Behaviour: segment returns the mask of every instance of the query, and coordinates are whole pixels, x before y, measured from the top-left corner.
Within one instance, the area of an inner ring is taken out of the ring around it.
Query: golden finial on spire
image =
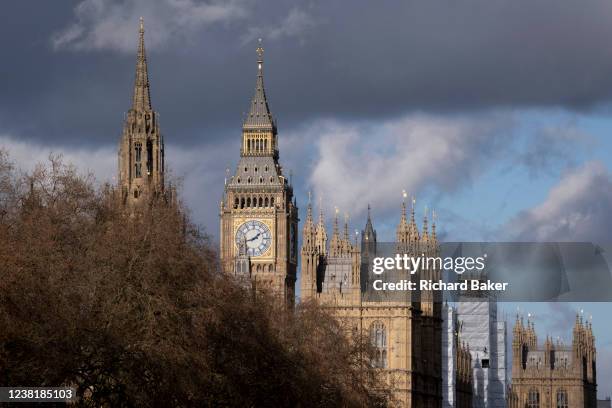
[[[144,18],[141,16],[139,19],[139,29],[142,34],[144,31]]]
[[[403,201],[404,200],[406,199],[408,195],[406,191],[407,190],[402,190]]]
[[[311,202],[311,191],[308,191],[308,203],[310,206]]]
[[[258,40],[258,48],[257,46],[256,51],[258,58],[258,62],[260,70],[261,68],[261,64],[263,63],[263,59],[264,49],[262,46],[262,40],[260,37]]]

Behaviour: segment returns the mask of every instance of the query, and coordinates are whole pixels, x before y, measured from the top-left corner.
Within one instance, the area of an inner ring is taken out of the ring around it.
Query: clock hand
[[[247,240],[249,242],[254,240],[258,238],[261,234],[262,233],[258,233],[257,235],[252,238]]]

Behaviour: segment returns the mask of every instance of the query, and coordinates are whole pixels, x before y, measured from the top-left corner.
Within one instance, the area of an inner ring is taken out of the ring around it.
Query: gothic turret
[[[127,114],[119,149],[119,184],[124,202],[134,204],[153,198],[164,193],[164,145],[163,138],[160,132],[157,113],[152,109],[144,37],[144,22],[140,18],[139,39],[132,104]]]
[[[312,214],[312,206],[309,198],[306,218],[303,229],[303,235],[302,246],[303,250],[307,250],[311,252],[316,252],[316,232]],[[309,195],[310,198],[310,192]]]
[[[415,207],[416,199],[412,198],[411,212],[409,221],[407,220],[406,211],[406,199],[407,195],[404,190],[403,195],[402,208],[400,222],[397,228],[396,237],[399,249],[403,251],[407,251],[411,253],[417,253],[420,237],[415,218]]]
[[[409,230],[409,226],[407,221],[406,210],[406,199],[407,195],[406,192],[403,192],[403,199],[401,207],[401,215],[400,222],[398,225],[396,233],[396,240],[398,244],[406,249],[408,241]]]
[[[346,214],[345,217],[344,229],[342,241],[342,253],[345,254],[352,252],[353,248],[351,241],[350,242],[349,226],[348,222],[349,218],[348,214]]]
[[[374,230],[371,218],[371,208],[369,204],[368,203],[367,215],[367,219],[365,228],[362,231],[362,246],[364,242],[365,243],[376,243],[377,238],[376,237],[376,231]]]
[[[331,257],[338,257],[342,254],[343,244],[342,240],[340,236],[339,228],[338,223],[338,210],[336,207],[333,226],[332,236],[330,242],[330,247],[329,251]]]
[[[327,253],[327,238],[328,240],[324,219],[322,205],[320,204],[319,218],[315,233],[315,239],[317,248],[320,255],[325,256]]]
[[[371,208],[368,204],[368,213],[366,224],[364,229],[361,233],[361,267],[360,274],[361,290],[365,292],[369,284],[369,269],[373,259],[376,257],[377,249],[377,236],[371,218]]]
[[[319,252],[317,247],[315,226],[313,221],[312,212],[312,206],[310,200],[310,192],[306,218],[303,229],[302,239],[301,256],[302,263],[301,268],[301,295],[303,299],[310,299],[316,294],[317,288],[317,270],[319,262]]]

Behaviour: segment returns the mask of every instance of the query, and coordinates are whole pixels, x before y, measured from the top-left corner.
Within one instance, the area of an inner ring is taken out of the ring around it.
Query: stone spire
[[[437,247],[438,241],[437,242],[436,222],[436,214],[435,210],[432,210],[432,218],[431,237],[432,245],[435,247]]]
[[[361,290],[365,292],[366,291],[370,280],[369,273],[370,264],[377,253],[377,237],[376,230],[374,229],[371,217],[371,208],[368,203],[368,213],[366,225],[361,235],[361,265],[360,276]],[[358,248],[357,245],[354,247]]]
[[[140,18],[139,35],[139,39],[134,87],[133,97],[132,110],[139,112],[148,112],[152,110],[150,98],[150,93],[148,73],[144,39],[144,22],[142,17]]]
[[[411,212],[409,228],[410,240],[413,242],[418,240],[419,238],[419,233],[415,217],[415,210],[416,200],[413,196],[412,199]]]
[[[343,237],[344,241],[349,242],[350,244],[349,227],[348,223],[349,217],[348,212],[346,215],[345,213],[344,231],[344,235]]]
[[[139,27],[139,38],[132,104],[127,113],[123,128],[123,132],[119,147],[119,185],[122,191],[122,201],[131,204],[150,200],[157,197],[162,197],[172,202],[172,197],[165,193],[173,194],[173,190],[166,192],[164,181],[165,164],[164,157],[164,142],[159,126],[157,113],[152,110],[150,98],[150,89],[144,40],[144,23],[141,17]]]
[[[407,195],[406,191],[402,191],[403,198],[401,208],[401,215],[400,222],[398,225],[396,233],[396,239],[399,244],[406,244],[408,241],[408,232],[409,230],[407,221],[406,210],[406,201]]]
[[[351,252],[352,250],[352,244],[350,239],[349,228],[349,217],[348,212],[345,216],[344,229],[342,241],[342,250],[343,254],[347,254]]]
[[[428,242],[429,238],[428,216],[428,209],[426,205],[424,212],[423,222],[422,235],[422,240],[426,242]]]
[[[342,250],[342,240],[340,236],[338,221],[338,215],[339,211],[336,207],[335,212],[334,221],[332,235],[330,243],[330,256],[335,257],[341,256]]]
[[[251,102],[249,112],[246,117],[243,124],[243,130],[259,130],[276,132],[276,126],[269,108],[264,86],[263,71],[263,58],[264,50],[261,43],[261,39],[259,39],[259,44],[256,50],[257,56],[257,64],[258,68],[256,82],[255,92]]]
[[[368,210],[367,208],[368,213],[367,220],[365,228],[362,232],[362,242],[365,243],[376,243],[376,232],[373,227],[373,224],[371,218],[371,208],[369,204],[368,205]]]
[[[308,192],[309,199],[307,209],[307,214],[303,229],[303,248],[312,251],[316,250],[316,242],[315,244],[316,237],[315,228],[313,220],[312,211],[312,207],[310,198],[312,193]]]
[[[320,207],[319,218],[315,233],[316,246],[319,254],[322,255],[326,255],[327,251],[327,236],[322,207],[321,201],[319,205]]]

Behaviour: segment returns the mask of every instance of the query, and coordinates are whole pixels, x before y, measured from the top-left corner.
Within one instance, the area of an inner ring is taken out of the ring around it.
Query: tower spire
[[[314,230],[314,225],[312,211],[311,197],[311,193],[309,190],[308,195],[308,197],[307,214],[305,226],[313,227]]]
[[[144,39],[144,19],[140,16],[139,35],[139,40],[134,87],[132,110],[141,112],[152,110],[150,99],[150,93],[148,72]]]
[[[437,248],[438,242],[437,242],[436,221],[436,214],[435,210],[436,209],[432,210],[432,221],[431,232],[432,248],[437,252]]]
[[[274,132],[276,131],[276,127],[270,111],[264,87],[263,72],[263,61],[264,50],[261,38],[258,41],[258,47],[256,48],[257,60],[257,68],[258,66],[255,92],[251,102],[250,108],[243,125],[243,130],[265,130]]]
[[[122,191],[122,199],[124,203],[134,204],[163,196],[171,202],[172,189],[166,194],[164,178],[164,144],[163,137],[160,131],[156,112],[152,110],[144,38],[144,22],[141,16],[139,23],[139,36],[133,93],[132,104],[128,111],[124,122],[119,154],[119,181]]]
[[[407,194],[405,190],[403,190],[402,193],[403,200],[402,201],[401,218],[400,223],[401,225],[405,225],[407,221],[406,212],[406,202]]]
[[[333,257],[341,256],[343,248],[343,239],[341,238],[338,223],[338,216],[339,210],[336,206],[335,211],[333,227],[332,235],[330,245],[330,255]]]
[[[324,219],[322,201],[321,197],[319,197],[319,219],[318,224],[316,227],[315,233],[316,237],[315,236],[316,244],[317,248],[320,255],[325,255],[327,252],[327,236]]]
[[[343,238],[345,242],[350,244],[349,227],[348,228],[349,214],[347,213],[345,213],[344,220],[344,236]]]
[[[369,203],[368,206],[367,212],[368,212],[367,220],[365,228],[362,232],[362,240],[363,240],[374,243],[376,242],[376,233],[374,230],[371,218],[371,207]]]

